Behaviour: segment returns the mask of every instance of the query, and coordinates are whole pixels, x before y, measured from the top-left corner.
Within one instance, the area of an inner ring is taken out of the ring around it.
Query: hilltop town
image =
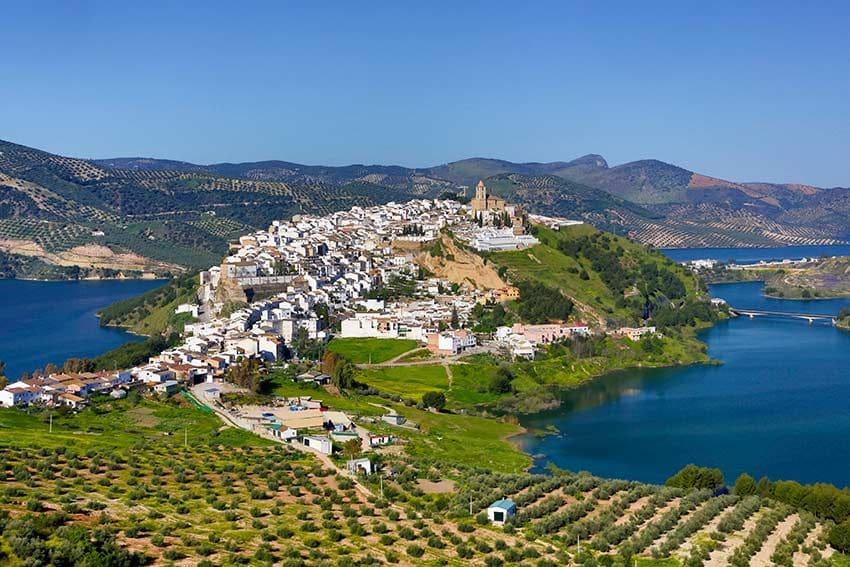
[[[303,345],[311,341],[327,342],[332,337],[347,339],[407,339],[427,348],[431,355],[450,358],[465,353],[497,353],[512,359],[533,359],[540,346],[603,330],[577,320],[532,324],[517,322],[485,334],[470,331],[470,315],[477,305],[491,305],[519,298],[519,290],[496,276],[499,287],[483,285],[473,277],[437,277],[424,266],[423,257],[452,256],[439,248],[447,234],[456,245],[477,253],[524,250],[540,243],[529,231],[534,224],[556,230],[582,223],[567,219],[533,215],[488,193],[485,184],[479,181],[474,198],[467,205],[455,200],[418,200],[343,211],[324,216],[297,215],[288,221],[276,221],[266,230],[241,236],[221,264],[199,273],[197,301],[178,305],[175,312],[189,314],[194,321],[185,325],[181,343],[151,358],[148,363],[134,368],[96,372],[60,372],[14,381],[0,392],[0,404],[7,407],[41,403],[79,408],[90,394],[107,391],[118,397],[129,383],[143,383],[157,393],[170,394],[184,385],[221,382],[233,366],[253,358],[269,364],[304,358]],[[622,327],[609,332],[635,341],[656,331],[654,327]],[[311,374],[310,381],[322,384],[328,378]]]
[[[172,308],[188,320],[179,341],[132,368],[92,371],[82,362],[10,383],[0,394],[2,406],[48,406],[49,426],[12,409],[20,434],[52,437],[55,413],[62,440],[77,434],[91,447],[84,457],[42,450],[35,458],[39,468],[66,461],[62,474],[89,478],[94,490],[86,495],[93,510],[115,502],[124,484],[135,510],[148,510],[148,516],[119,513],[113,532],[123,551],[206,565],[287,560],[287,564],[322,564],[332,556],[341,564],[456,562],[489,565],[518,564],[631,564],[633,556],[669,557],[673,564],[732,564],[803,557],[811,565],[826,565],[835,551],[827,542],[833,524],[800,507],[762,497],[781,493],[781,483],[737,481],[733,494],[721,494],[724,482],[720,472],[688,466],[664,487],[558,471],[549,476],[524,473],[530,460],[504,439],[522,431],[514,422],[475,414],[474,400],[512,400],[550,383],[532,378],[542,375],[561,387],[618,368],[617,364],[664,365],[706,360],[692,331],[714,319],[717,307],[692,287],[689,272],[631,243],[568,219],[536,216],[490,195],[481,182],[472,201],[416,200],[318,216],[300,215],[238,238],[221,263],[199,273],[193,299]],[[100,443],[137,443],[129,456],[102,458]],[[78,511],[68,483],[56,476],[67,511]],[[272,395],[258,393],[257,380],[275,379]],[[16,487],[5,498],[18,508],[25,504]],[[14,483],[25,482],[29,470],[14,466]],[[637,269],[617,269],[611,258],[624,258]],[[652,319],[634,315],[655,300]],[[74,430],[80,417],[91,421],[85,432]],[[25,502],[28,511],[44,506],[34,497]],[[329,545],[316,537],[318,516]],[[18,459],[20,453],[10,449],[3,458]],[[67,472],[80,459],[81,473]]]
[[[461,187],[473,188],[479,178],[530,212],[575,217],[605,230],[626,234],[633,240],[658,247],[743,246],[749,247],[842,243],[848,231],[847,189],[792,184],[742,183],[715,178],[655,160],[642,160],[611,167],[600,155],[589,155],[564,163],[514,163],[477,157],[425,169],[381,166],[313,166],[284,162],[200,165],[148,158],[87,160],[53,154],[0,139],[0,242],[0,278],[58,279],[144,277],[147,273],[170,276],[206,267],[226,253],[229,240],[298,212],[317,214],[419,198],[432,198]],[[215,194],[215,204],[206,201]]]

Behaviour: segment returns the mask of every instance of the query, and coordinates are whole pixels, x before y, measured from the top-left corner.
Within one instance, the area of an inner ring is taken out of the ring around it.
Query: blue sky
[[[850,185],[850,47],[849,2],[436,2],[375,1],[359,2],[91,2],[75,1],[4,3],[0,45],[0,138],[78,157],[153,156],[204,163],[274,159],[323,164],[378,163],[425,166],[478,155],[521,161],[567,160],[588,153],[601,153],[612,164],[652,157],[727,179],[802,182],[827,186]]]

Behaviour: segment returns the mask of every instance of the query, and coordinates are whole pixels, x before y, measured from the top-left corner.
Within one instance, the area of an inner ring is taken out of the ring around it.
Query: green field
[[[433,365],[376,368],[364,369],[358,375],[357,380],[386,393],[408,399],[419,401],[424,393],[436,390],[444,391],[449,389],[448,375],[442,365],[437,364]]]
[[[632,316],[631,310],[617,305],[617,299],[585,257],[568,256],[557,249],[558,241],[574,239],[598,233],[591,225],[580,225],[565,228],[557,232],[538,226],[537,235],[542,243],[527,250],[494,253],[488,256],[498,266],[506,268],[512,281],[533,280],[551,287],[562,289],[567,295],[592,308],[604,317],[628,321]],[[669,263],[662,254],[649,252],[646,248],[621,237],[609,235],[613,245],[623,248],[624,264],[635,264],[646,260],[675,271],[683,282],[689,294],[694,294],[697,289],[696,279],[683,268]],[[582,270],[588,275],[586,280],[581,277]]]
[[[99,316],[102,325],[119,326],[138,334],[149,335],[159,334],[169,329],[181,331],[184,323],[192,317],[187,314],[176,315],[175,310],[180,303],[190,303],[196,300],[198,284],[197,276],[192,273],[172,279],[161,286],[140,295],[117,302],[100,309]]]
[[[187,441],[191,446],[213,442],[235,446],[250,445],[268,445],[267,441],[241,430],[225,428],[218,417],[193,405],[183,398],[174,397],[168,403],[145,399],[135,402],[129,399],[117,400],[102,397],[94,399],[93,404],[75,414],[65,411],[53,411],[53,432],[49,432],[50,412],[43,410],[0,409],[0,445],[52,447],[57,446],[75,447],[79,449],[98,447],[111,448],[128,448],[141,442],[149,446],[180,447]]]
[[[487,459],[496,470],[507,472],[522,470],[530,463],[528,457],[504,438],[522,432],[519,426],[493,419],[424,411],[379,397],[359,394],[334,395],[320,387],[296,383],[282,375],[273,373],[273,394],[283,396],[309,396],[323,401],[328,407],[358,416],[376,416],[394,412],[407,416],[412,421],[422,426],[421,431],[386,425],[381,422],[365,425],[371,431],[389,433],[410,440],[409,453],[454,465],[476,466]],[[442,365],[431,365],[361,370],[357,379],[388,394],[419,401],[423,392],[448,389],[448,378]],[[452,406],[452,392],[446,392]]]
[[[133,398],[124,400],[96,399],[93,406],[76,414],[56,411],[53,434],[48,432],[45,412],[0,411],[0,564],[19,565],[222,565],[509,565],[548,566],[569,564],[662,567],[699,564],[698,558],[725,541],[743,541],[746,518],[772,514],[779,520],[797,512],[794,527],[801,541],[811,532],[814,542],[802,546],[786,537],[777,542],[787,558],[799,551],[810,566],[847,565],[845,557],[836,553],[831,561],[818,560],[828,544],[815,531],[824,523],[809,512],[769,498],[658,486],[562,471],[540,476],[523,472],[532,462],[506,439],[523,431],[518,424],[492,418],[426,411],[373,396],[356,395],[343,398],[320,389],[285,383],[282,373],[274,378],[277,389],[317,393],[330,405],[380,406],[408,417],[408,427],[394,427],[382,422],[363,424],[372,431],[395,434],[405,452],[386,451],[378,458],[393,476],[360,478],[361,485],[294,448],[265,441],[249,433],[225,428],[215,415],[201,410],[179,395],[166,402]],[[515,528],[503,529],[489,525],[479,515],[494,499],[511,497],[520,506]],[[476,358],[460,370],[459,392],[477,388],[476,378],[489,372],[486,360]],[[425,482],[448,481],[448,493],[428,492]],[[740,523],[724,528],[712,520],[738,514]],[[751,546],[758,551],[773,528],[769,528]],[[575,542],[581,537],[582,556],[576,556]]]
[[[417,347],[419,343],[415,340],[399,339],[355,338],[334,338],[328,345],[328,350],[335,352],[356,364],[375,364],[385,362]]]
[[[451,366],[453,378],[450,390],[447,394],[448,406],[453,409],[468,408],[476,405],[496,401],[505,394],[495,394],[488,391],[488,386],[497,369],[497,365],[482,363],[470,363],[466,364],[455,364]]]
[[[525,470],[531,463],[531,458],[508,441],[508,437],[522,433],[522,428],[517,424],[505,422],[490,418],[444,413],[436,413],[409,407],[395,406],[398,412],[421,426],[421,432],[405,434],[409,440],[407,453],[417,458],[449,463],[456,463],[474,467],[483,467],[502,472],[519,472]]]
[[[516,280],[532,279],[549,286],[567,290],[569,294],[584,303],[595,306],[612,315],[624,316],[625,312],[619,312],[615,309],[613,296],[597,274],[593,271],[588,260],[568,256],[552,247],[541,244],[526,250],[502,252],[491,255],[493,262],[508,269],[508,273]],[[597,230],[587,224],[563,229],[561,236],[580,236],[592,234]],[[589,274],[589,280],[582,280],[578,274],[583,269]],[[541,229],[541,238],[555,231]]]

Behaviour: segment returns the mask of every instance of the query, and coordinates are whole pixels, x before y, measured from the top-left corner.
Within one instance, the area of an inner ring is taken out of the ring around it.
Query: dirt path
[[[680,516],[677,522],[673,526],[672,528],[663,533],[651,544],[646,548],[649,550],[663,546],[672,533],[680,526],[684,524],[693,516],[705,507],[710,505],[713,501],[711,499],[707,499],[692,510]]]
[[[366,369],[372,369],[392,367],[425,366],[432,366],[450,364],[467,364],[467,362],[460,360],[460,356],[468,356],[465,354],[463,355],[457,355],[436,359],[417,360],[413,361],[395,362],[386,362],[369,364],[367,363],[355,365],[359,368]]]
[[[399,359],[422,348],[407,351],[396,357],[380,363],[366,363],[356,364],[355,366],[362,369],[389,367],[422,366],[445,364],[468,364],[464,359],[476,354],[490,354],[499,352],[499,348],[494,342],[487,342],[464,351],[456,355],[442,356],[420,360],[403,361]]]
[[[657,508],[654,515],[638,526],[633,532],[629,539],[632,539],[638,536],[647,526],[656,521],[669,511],[677,507],[681,501],[678,497],[671,500],[665,504]]]
[[[374,497],[373,493],[357,479],[356,475],[351,474],[348,470],[340,468],[331,460],[330,456],[321,453],[310,447],[302,445],[298,445],[296,449],[312,454],[327,468],[331,470],[336,471],[338,475],[349,478],[353,483],[357,491],[367,498]],[[209,408],[223,421],[227,424],[237,428],[245,430],[259,436],[287,446],[292,446],[287,442],[270,435],[261,435],[251,428],[247,426],[221,409],[208,403],[200,392],[192,392],[200,403]]]
[[[745,520],[744,524],[740,530],[732,534],[728,534],[726,541],[722,543],[718,548],[711,553],[709,559],[704,563],[704,567],[724,567],[729,564],[729,560],[736,548],[740,546],[756,525],[762,513],[758,511]]]
[[[586,315],[588,319],[592,319],[599,328],[606,331],[608,327],[606,319],[599,314],[600,313],[588,305],[578,300],[574,296],[569,296],[569,299],[573,302],[575,306]]]
[[[777,544],[786,537],[789,532],[799,519],[798,514],[791,514],[778,524],[775,530],[769,535],[761,549],[755,555],[751,560],[750,565],[756,567],[769,567],[772,563],[770,558],[776,548]]]
[[[817,524],[807,535],[802,544],[794,554],[793,557],[793,565],[806,566],[809,560],[809,555],[801,550],[807,546],[811,548],[822,532],[822,525]]]
[[[640,498],[629,506],[623,513],[615,522],[614,525],[621,525],[627,523],[634,514],[636,512],[643,507],[649,502],[650,496],[645,496]]]
[[[397,363],[403,358],[415,353],[422,351],[427,351],[427,348],[423,347],[418,347],[404,352],[398,355],[379,364],[392,364]],[[424,359],[419,362],[426,362],[432,359]],[[407,361],[410,362],[418,362],[416,361]]]
[[[679,547],[678,551],[686,556],[689,555],[694,545],[695,539],[701,535],[699,534],[708,534],[717,531],[717,527],[723,517],[732,512],[736,504],[731,504],[729,507],[725,508],[700,529],[693,534]]]

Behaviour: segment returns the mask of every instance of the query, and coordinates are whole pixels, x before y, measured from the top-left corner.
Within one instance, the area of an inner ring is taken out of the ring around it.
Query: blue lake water
[[[697,248],[675,249],[662,249],[663,253],[675,261],[680,262],[702,259],[713,259],[725,262],[732,260],[739,264],[749,264],[756,263],[762,260],[768,261],[786,259],[798,260],[804,258],[815,258],[823,256],[850,256],[850,245],[836,245],[814,246],[790,246],[770,248]]]
[[[842,486],[850,484],[850,333],[823,323],[809,324],[802,320],[743,317],[720,323],[701,335],[712,357],[723,361],[722,365],[617,372],[564,395],[561,409],[523,419],[523,425],[539,428],[554,424],[562,434],[539,439],[528,434],[521,442],[528,453],[545,455],[534,462],[537,469],[550,462],[570,470],[587,470],[602,476],[661,482],[689,462],[721,468],[730,482],[741,472],[804,482],[826,481]],[[774,311],[833,314],[850,305],[849,299],[802,301],[771,299],[761,296],[761,282],[712,285],[712,295],[724,298],[736,307]]]
[[[161,281],[140,280],[120,281],[73,281],[47,282],[16,280],[0,280],[0,359],[6,362],[8,377],[17,378],[23,372],[29,372],[50,362],[60,364],[69,357],[88,357],[95,356],[139,337],[118,329],[100,327],[96,314],[98,310],[116,301],[140,294],[165,283]]]

